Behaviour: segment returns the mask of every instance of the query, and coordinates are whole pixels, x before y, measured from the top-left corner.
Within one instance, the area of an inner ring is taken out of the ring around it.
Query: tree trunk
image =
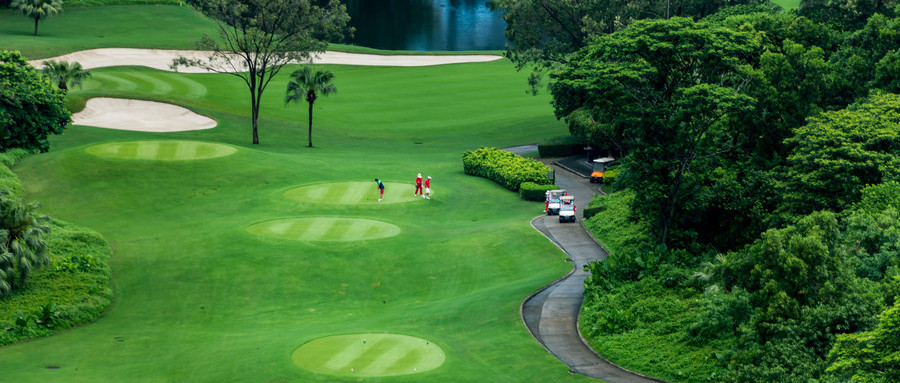
[[[257,85],[254,71],[251,71],[250,76],[250,85],[251,107],[252,140],[252,144],[257,145],[259,144],[258,133],[258,126],[257,124],[259,112],[259,107],[260,101],[256,91]]]
[[[311,138],[312,131],[313,113],[313,102],[309,102],[309,106],[308,123],[309,127],[308,134],[308,141],[309,139],[308,147],[312,148],[313,146]]]
[[[38,24],[39,20],[40,19],[36,18],[34,20],[34,36],[37,36],[38,34]]]

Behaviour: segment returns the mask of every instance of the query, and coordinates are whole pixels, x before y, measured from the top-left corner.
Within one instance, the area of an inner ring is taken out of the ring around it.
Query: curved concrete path
[[[578,327],[578,317],[582,304],[585,279],[591,274],[582,267],[592,261],[605,259],[607,253],[585,230],[579,217],[577,223],[559,223],[557,216],[542,215],[532,220],[532,226],[541,232],[568,254],[574,265],[574,271],[536,293],[524,302],[521,309],[524,322],[534,337],[555,356],[570,367],[570,371],[612,383],[656,383],[664,381],[643,376],[614,365],[594,352],[581,337]],[[600,188],[592,185],[581,177],[564,169],[554,166],[556,173],[556,183],[575,197],[576,206],[585,208]]]

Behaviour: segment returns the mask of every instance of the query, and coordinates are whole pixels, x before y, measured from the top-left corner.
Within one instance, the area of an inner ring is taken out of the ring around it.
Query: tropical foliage
[[[0,51],[0,151],[15,148],[22,148],[32,150],[48,151],[50,146],[47,136],[62,133],[64,129],[71,121],[71,114],[64,106],[65,92],[50,84],[48,78],[38,73],[18,52]]]
[[[564,69],[553,72],[551,87],[556,115],[568,123],[572,135],[585,144],[622,152],[617,184],[622,189],[592,202],[593,216],[584,224],[611,252],[607,261],[591,265],[581,329],[602,355],[635,370],[670,380],[692,382],[879,382],[896,381],[896,302],[900,289],[900,202],[897,104],[900,21],[891,4],[803,1],[796,14],[752,6],[727,8],[700,21],[683,19],[636,21],[594,40],[568,58]],[[645,307],[652,307],[663,315],[648,315]]]
[[[285,103],[299,102],[304,99],[308,104],[308,147],[313,147],[312,140],[313,107],[315,102],[319,96],[326,97],[337,92],[337,88],[332,82],[334,76],[332,72],[328,71],[313,71],[308,67],[304,67],[291,73],[290,79],[287,85]]]
[[[70,62],[63,60],[58,61],[54,60],[45,62],[41,72],[50,79],[51,83],[56,84],[58,88],[67,92],[70,86],[76,86],[81,87],[84,80],[91,77],[90,71],[83,69],[80,63],[76,62]]]
[[[195,67],[218,73],[226,73],[240,78],[248,88],[250,96],[252,139],[252,144],[259,144],[258,123],[262,96],[269,83],[287,63],[309,61],[313,54],[324,51],[329,39],[341,39],[346,32],[353,33],[345,27],[349,20],[345,6],[337,0],[330,0],[323,8],[310,0],[215,0],[196,3],[197,7],[205,14],[216,20],[218,28],[218,36],[204,35],[198,43],[198,49],[213,52],[207,60],[180,57],[172,62],[172,67]]]
[[[34,19],[34,36],[38,36],[38,27],[39,21],[62,12],[62,0],[12,0],[11,7],[19,10],[27,17]]]

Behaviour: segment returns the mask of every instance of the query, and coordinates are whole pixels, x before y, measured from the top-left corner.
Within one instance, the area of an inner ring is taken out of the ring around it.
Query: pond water
[[[486,4],[488,0],[344,0],[351,18],[350,24],[356,28],[356,33],[350,42],[357,45],[379,49],[425,51],[498,50],[502,50],[507,42],[504,35],[505,23],[499,11],[492,11]]]

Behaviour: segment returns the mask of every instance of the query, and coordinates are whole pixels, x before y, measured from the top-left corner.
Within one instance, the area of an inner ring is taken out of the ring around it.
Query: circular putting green
[[[302,368],[318,373],[337,376],[380,377],[420,373],[438,368],[445,360],[444,352],[440,347],[422,338],[392,334],[350,334],[319,338],[304,344],[293,352],[292,358],[295,364]]]
[[[371,182],[351,182],[325,183],[302,186],[290,189],[284,193],[287,198],[304,202],[332,204],[364,204],[397,203],[421,200],[421,197],[414,196],[415,188],[411,181],[409,184],[384,182],[385,190],[383,201],[379,202],[379,195],[375,180]]]
[[[221,157],[233,154],[237,149],[231,146],[221,144],[193,141],[171,140],[163,141],[136,141],[108,143],[91,146],[85,149],[87,153],[97,156],[111,158],[135,160],[178,161],[197,160]]]
[[[395,236],[402,231],[399,227],[382,221],[368,219],[329,217],[311,217],[309,218],[290,218],[265,221],[254,224],[246,228],[249,232],[255,235],[279,239],[306,241],[343,242],[377,239]]]

